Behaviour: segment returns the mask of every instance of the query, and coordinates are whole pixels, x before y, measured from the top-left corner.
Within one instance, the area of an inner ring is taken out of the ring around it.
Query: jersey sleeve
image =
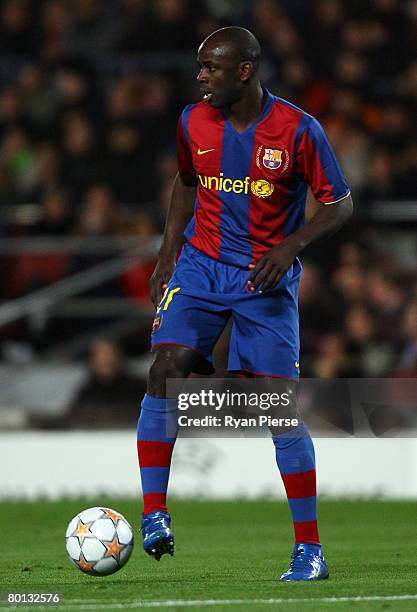
[[[178,122],[176,134],[177,155],[178,165],[178,170],[181,177],[184,181],[195,178],[196,173],[193,164],[192,156],[189,144],[186,121],[188,116],[187,109],[185,109],[181,115]]]
[[[350,194],[348,185],[333,150],[323,129],[319,122],[315,119],[311,118],[310,122],[302,134],[297,148],[296,159],[296,173],[302,177],[310,186],[316,200],[323,204],[334,204]]]

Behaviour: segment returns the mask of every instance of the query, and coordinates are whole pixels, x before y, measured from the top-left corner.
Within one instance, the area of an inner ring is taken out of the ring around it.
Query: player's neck
[[[252,125],[259,117],[263,110],[267,95],[262,88],[260,83],[258,82],[253,84],[245,93],[240,100],[226,109],[226,116],[237,132],[242,132]]]

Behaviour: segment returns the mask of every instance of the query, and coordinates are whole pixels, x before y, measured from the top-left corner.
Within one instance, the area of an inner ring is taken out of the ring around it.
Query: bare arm
[[[252,291],[256,291],[263,282],[261,292],[276,285],[291,265],[296,257],[309,245],[328,237],[340,229],[350,217],[354,208],[350,194],[335,204],[322,205],[305,226],[299,229],[277,245],[273,247],[263,255],[257,263],[251,266],[252,270],[249,280]]]
[[[183,241],[183,234],[186,226],[192,217],[194,208],[194,204],[196,193],[196,184],[191,180],[187,185],[177,173],[174,182],[172,195],[165,226],[163,242],[159,253],[158,262],[150,281],[151,289],[151,298],[155,308],[159,304],[160,300],[174,269],[178,250]]]
[[[310,244],[317,242],[330,236],[339,230],[351,216],[353,211],[353,203],[350,194],[335,204],[325,205],[321,205],[317,211],[311,218],[307,224],[292,234],[287,239],[292,241],[297,249],[297,254]]]

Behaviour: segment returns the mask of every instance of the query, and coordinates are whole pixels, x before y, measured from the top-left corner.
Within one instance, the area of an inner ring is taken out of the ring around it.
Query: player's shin
[[[303,422],[297,428],[285,434],[272,436],[276,451],[276,460],[285,488],[293,520],[296,543],[315,544],[320,543],[317,525],[316,480],[315,455],[313,443],[307,428]]]

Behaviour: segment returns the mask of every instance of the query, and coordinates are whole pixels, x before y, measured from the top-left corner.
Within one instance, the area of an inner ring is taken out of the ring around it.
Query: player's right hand
[[[169,280],[172,275],[175,266],[175,262],[170,262],[160,259],[157,264],[150,280],[150,293],[152,302],[155,308],[157,308],[168,285]]]

